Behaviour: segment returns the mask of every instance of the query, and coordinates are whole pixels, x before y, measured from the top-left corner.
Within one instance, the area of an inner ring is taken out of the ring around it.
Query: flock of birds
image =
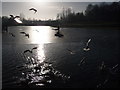
[[[17,22],[18,23],[22,23],[21,19],[20,21],[20,16],[15,16],[11,14],[10,16],[9,14],[10,18],[11,19]],[[24,32],[20,32],[20,33],[25,35],[25,36],[29,38],[30,35],[28,33]],[[31,11],[34,11],[35,14],[37,11],[37,9],[33,8],[28,9]],[[14,34],[10,32],[9,33],[7,29],[8,34],[12,36],[13,37],[15,37],[15,34]]]
[[[117,64],[111,68],[108,69],[108,67],[107,70],[110,70],[108,71],[112,74],[115,74],[116,71],[118,66],[120,65],[118,64]],[[90,49],[89,44],[91,41],[91,39],[88,39],[87,43],[86,41],[86,46],[82,49],[85,51],[89,51]],[[106,65],[105,64],[103,60],[100,66],[99,65],[99,70],[102,71],[106,70]],[[32,49],[28,49],[23,52],[23,54],[28,53],[26,52],[30,53],[33,53],[33,50],[38,49],[38,47],[33,47]],[[85,58],[87,57],[83,57],[81,61],[80,59],[80,63],[77,65],[80,66],[82,65],[85,64]],[[16,21],[16,19],[20,19],[20,16],[18,16],[10,15],[10,18]],[[105,85],[108,81],[108,79],[104,79],[106,80],[102,83],[104,84],[101,84],[101,83],[97,85],[97,88],[102,86],[103,85]],[[66,50],[71,54],[76,54],[76,52],[72,50],[67,48]],[[29,38],[30,36],[28,33],[24,32],[20,32],[20,34],[22,34]],[[31,11],[34,11],[35,14],[37,11],[37,9],[33,8],[28,9]],[[8,33],[13,37],[15,37],[15,35],[13,33],[9,32]],[[59,28],[58,29],[54,29],[54,30],[58,30]],[[40,32],[38,30],[35,31]],[[37,66],[36,69],[38,69]]]

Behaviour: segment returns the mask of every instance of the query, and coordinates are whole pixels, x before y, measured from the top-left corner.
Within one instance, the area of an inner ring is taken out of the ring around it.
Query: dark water
[[[15,27],[17,26],[14,27],[10,27],[8,28],[8,32],[3,32],[2,37],[3,41],[2,42],[2,88],[30,88],[53,87],[84,88],[117,88],[119,87],[120,79],[120,65],[119,46],[120,48],[119,41],[119,36],[120,32],[119,28],[61,28],[60,34],[61,32],[64,36],[60,38],[53,35],[58,31],[52,30],[52,27],[46,26],[23,26]],[[90,50],[88,51],[84,51],[86,44],[89,39],[91,39],[89,46]],[[23,52],[28,49],[32,49],[33,47],[37,47],[37,49],[34,49],[32,53],[28,52],[24,53]],[[29,38],[19,32],[23,32],[23,31],[29,34]],[[15,36],[16,37],[10,36],[9,32],[14,34]],[[99,69],[102,67],[102,63],[104,63],[103,65],[103,69]]]

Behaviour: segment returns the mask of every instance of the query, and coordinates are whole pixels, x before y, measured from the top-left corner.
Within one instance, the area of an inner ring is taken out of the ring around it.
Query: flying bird
[[[119,69],[118,68],[119,64],[117,64],[111,68],[109,68],[109,72],[114,75],[115,74],[117,74]]]
[[[22,23],[21,19],[20,21],[20,16],[18,16],[10,15],[10,18],[14,20],[18,23]]]
[[[25,37],[26,35],[29,39],[29,34],[25,34]]]
[[[16,36],[12,33],[8,33],[13,37],[14,37]]]
[[[99,68],[100,70],[104,70],[106,66],[105,65],[104,61],[102,61],[102,63],[100,67]]]
[[[28,34],[24,32],[21,32],[19,33],[23,34],[29,38],[29,34]]]
[[[24,32],[19,32],[22,34],[27,34]]]
[[[20,18],[20,16],[8,15],[12,17],[11,18],[15,19],[16,18]]]
[[[75,54],[75,52],[69,49],[66,50],[70,52],[70,54]]]
[[[35,47],[30,50],[26,50],[22,53],[30,52],[28,53],[32,53],[34,49],[37,49],[37,47]]]
[[[85,63],[85,59],[84,61],[85,57],[84,56],[78,65],[80,66]]]
[[[34,8],[30,8],[29,10],[33,10],[36,14],[37,10]]]
[[[87,51],[89,51],[90,50],[89,45],[89,44],[91,40],[92,39],[89,39],[86,44],[86,47],[82,50]]]
[[[32,50],[35,49],[37,49],[37,47],[33,47],[35,48],[32,48]]]
[[[33,30],[38,32],[40,31],[37,30]]]

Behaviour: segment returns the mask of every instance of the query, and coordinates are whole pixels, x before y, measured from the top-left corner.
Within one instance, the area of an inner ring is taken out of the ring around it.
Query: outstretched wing
[[[86,44],[87,47],[89,43],[90,43],[91,39],[89,39]]]
[[[28,52],[32,53],[33,52],[29,50],[25,50],[24,53]]]
[[[15,16],[12,15],[8,15],[11,16],[13,18]]]
[[[24,32],[19,32],[22,34],[27,34]]]
[[[34,8],[30,8],[29,10],[31,10],[35,11],[36,14],[37,10]]]
[[[35,48],[32,48],[32,50],[35,49],[37,49],[37,47],[33,47]]]
[[[20,18],[20,16],[15,16],[15,18]]]

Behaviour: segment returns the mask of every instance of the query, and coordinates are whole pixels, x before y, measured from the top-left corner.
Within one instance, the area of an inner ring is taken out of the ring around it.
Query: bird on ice
[[[32,10],[33,10],[35,14],[37,11],[37,9],[33,8],[28,9],[31,11]]]

